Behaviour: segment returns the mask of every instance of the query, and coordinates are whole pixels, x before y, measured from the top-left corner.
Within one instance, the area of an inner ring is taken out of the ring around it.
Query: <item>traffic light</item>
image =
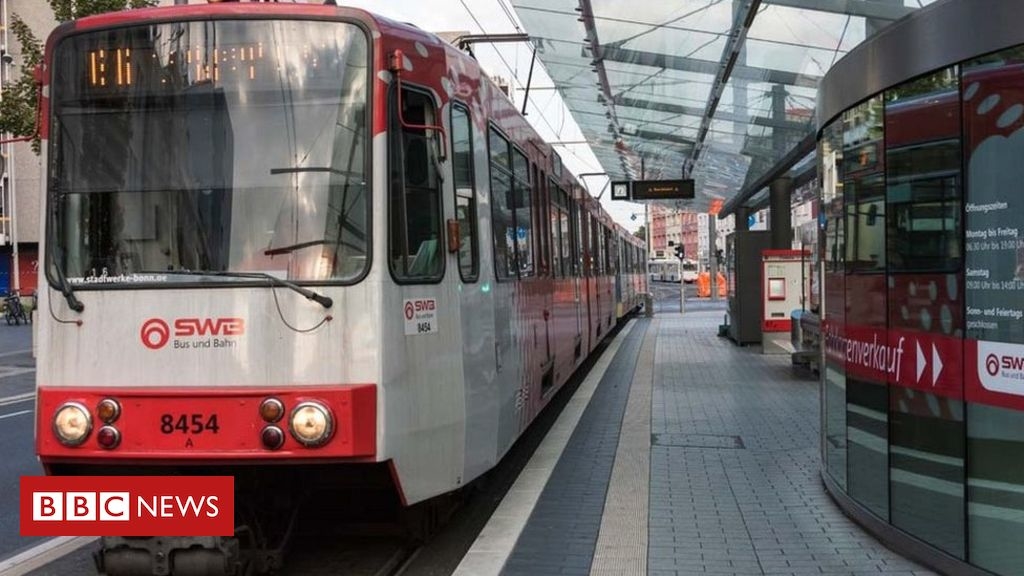
[[[685,259],[684,246],[680,244],[674,247],[676,257],[681,260]]]

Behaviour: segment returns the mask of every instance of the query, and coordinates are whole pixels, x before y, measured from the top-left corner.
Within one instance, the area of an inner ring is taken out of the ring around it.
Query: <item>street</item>
[[[0,559],[10,556],[22,549],[38,543],[41,538],[23,538],[18,535],[18,489],[20,476],[41,474],[42,470],[34,454],[34,408],[35,362],[31,354],[31,327],[0,324],[0,435],[4,440],[0,445],[0,459],[4,464],[0,469],[0,531]]]

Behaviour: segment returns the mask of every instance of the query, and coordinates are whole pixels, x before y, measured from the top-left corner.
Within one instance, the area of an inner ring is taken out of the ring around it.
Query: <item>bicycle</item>
[[[17,292],[10,292],[4,299],[4,316],[5,320],[8,325],[19,325],[23,323],[27,325],[29,320],[21,301],[20,297]]]

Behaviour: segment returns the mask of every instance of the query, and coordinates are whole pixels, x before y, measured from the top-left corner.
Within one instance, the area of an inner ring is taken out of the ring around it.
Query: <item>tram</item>
[[[667,282],[679,283],[681,278],[679,260],[674,258],[666,259],[660,259],[656,258],[648,261],[648,273],[650,281]]]
[[[406,511],[465,486],[494,466],[619,320],[638,307],[647,288],[645,245],[611,220],[470,56],[426,31],[349,7],[281,3],[206,3],[115,12],[63,24],[46,44],[40,133],[45,170],[45,286],[39,295],[37,453],[48,474],[229,474],[235,476],[237,523],[256,528],[260,538],[105,538],[98,562],[105,573],[198,573],[196,566],[273,570],[305,499],[354,505],[376,496]]]

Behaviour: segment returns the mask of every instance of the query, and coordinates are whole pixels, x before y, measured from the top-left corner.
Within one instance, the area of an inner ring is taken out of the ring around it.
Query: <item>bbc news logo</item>
[[[159,477],[97,476],[22,477],[20,488],[21,536],[231,536],[234,532],[234,477],[163,476]]]

